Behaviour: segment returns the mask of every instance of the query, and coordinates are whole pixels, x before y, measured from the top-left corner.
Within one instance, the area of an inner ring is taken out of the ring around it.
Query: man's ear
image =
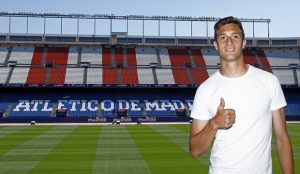
[[[215,40],[214,42],[214,46],[216,50],[218,50],[218,46]]]
[[[243,48],[243,50],[246,46],[246,41],[247,43],[246,39],[244,39],[242,44]]]

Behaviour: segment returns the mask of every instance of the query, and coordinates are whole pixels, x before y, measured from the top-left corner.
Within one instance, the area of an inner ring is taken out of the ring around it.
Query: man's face
[[[246,40],[242,40],[242,35],[241,31],[238,26],[239,25],[234,24],[230,23],[232,24],[227,24],[221,27],[217,32],[217,39],[214,43],[215,47],[219,52],[219,53],[221,60],[229,62],[234,61],[242,57],[242,53],[244,48],[246,44]]]

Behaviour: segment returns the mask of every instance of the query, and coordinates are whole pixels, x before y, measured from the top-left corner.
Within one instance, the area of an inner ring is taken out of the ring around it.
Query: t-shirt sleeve
[[[286,106],[287,105],[282,89],[279,81],[277,77],[274,78],[273,87],[273,93],[271,101],[270,108],[271,110],[275,110]]]
[[[209,113],[209,111],[205,101],[205,98],[203,94],[204,93],[202,89],[201,88],[200,89],[201,85],[197,90],[195,95],[193,104],[190,117],[197,119],[204,120],[209,120],[211,117]]]

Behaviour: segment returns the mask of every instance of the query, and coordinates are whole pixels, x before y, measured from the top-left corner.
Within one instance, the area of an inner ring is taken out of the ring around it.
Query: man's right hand
[[[235,110],[233,109],[225,109],[225,100],[222,98],[221,97],[219,106],[218,106],[216,115],[211,119],[213,126],[214,127],[218,129],[228,129],[232,127],[235,122],[236,115],[235,114]]]

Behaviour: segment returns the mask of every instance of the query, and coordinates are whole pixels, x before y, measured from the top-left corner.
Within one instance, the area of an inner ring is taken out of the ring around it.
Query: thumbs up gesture
[[[212,118],[212,121],[216,127],[216,128],[221,129],[228,129],[232,127],[235,122],[235,110],[233,109],[225,109],[225,100],[222,98],[221,97],[219,106],[218,106],[216,115]]]

